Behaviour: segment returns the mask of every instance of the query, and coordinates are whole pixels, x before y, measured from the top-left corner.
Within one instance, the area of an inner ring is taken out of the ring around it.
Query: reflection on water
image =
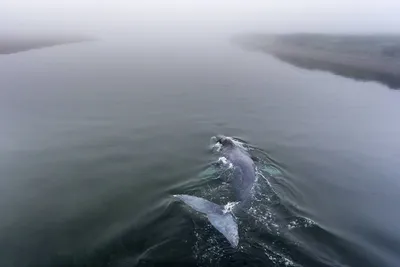
[[[308,58],[299,57],[288,55],[272,54],[277,58],[283,61],[299,67],[311,70],[319,70],[328,71],[335,74],[349,78],[362,81],[375,81],[383,84],[387,86],[392,89],[400,89],[400,68],[398,75],[370,70],[365,70],[360,68],[356,68],[348,65]]]

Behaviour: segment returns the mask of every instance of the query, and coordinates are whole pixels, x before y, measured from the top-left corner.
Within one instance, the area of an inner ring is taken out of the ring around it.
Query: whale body
[[[217,136],[216,138],[217,144],[221,146],[220,152],[229,162],[233,169],[233,176],[230,182],[237,202],[236,207],[247,208],[246,203],[252,198],[252,190],[256,180],[255,165],[251,157],[246,150],[236,144],[231,138],[223,136]],[[237,247],[239,242],[238,227],[236,220],[232,213],[232,211],[225,206],[219,205],[202,198],[188,195],[174,195],[179,199],[195,210],[206,215],[210,223],[228,240],[232,247]]]

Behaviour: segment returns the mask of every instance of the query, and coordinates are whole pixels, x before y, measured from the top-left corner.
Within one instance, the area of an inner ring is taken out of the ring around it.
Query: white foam
[[[228,159],[227,161],[226,157],[220,157],[218,160],[218,162],[221,162],[223,164],[228,164]]]
[[[290,230],[302,227],[302,228],[306,228],[311,227],[315,225],[316,225],[316,223],[310,219],[305,217],[300,217],[296,219],[290,222],[289,222],[287,226],[288,230]]]
[[[230,169],[233,168],[233,164],[225,157],[220,157],[218,160],[218,162],[222,163],[223,165],[228,166],[226,167]]]
[[[215,149],[218,153],[222,148],[222,144],[218,142],[216,142],[212,147],[212,149]]]
[[[240,202],[228,202],[224,207],[223,213],[225,213],[232,212],[233,208]]]
[[[247,151],[248,150],[244,145],[244,143],[237,140],[232,137],[228,136],[222,136],[225,138],[231,141],[234,145],[243,149]],[[218,140],[216,136],[212,136],[210,141],[213,143],[212,148],[218,150],[216,151],[220,151],[222,147],[222,145]]]

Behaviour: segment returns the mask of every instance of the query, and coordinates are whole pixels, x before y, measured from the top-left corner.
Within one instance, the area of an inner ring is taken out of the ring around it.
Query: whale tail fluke
[[[233,248],[237,247],[239,239],[238,232],[238,227],[236,221],[231,212],[225,211],[223,206],[216,204],[205,199],[193,196],[185,195],[175,195],[175,196],[193,209],[206,215],[211,224],[221,233],[222,233],[229,242]]]

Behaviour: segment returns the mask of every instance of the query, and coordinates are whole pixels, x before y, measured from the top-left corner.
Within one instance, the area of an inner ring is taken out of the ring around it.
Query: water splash
[[[233,168],[233,164],[225,157],[220,157],[217,162],[217,163],[221,163],[221,164],[229,169],[232,169]]]
[[[248,151],[249,149],[247,144],[233,137],[221,135],[222,136],[227,139],[231,141],[234,145],[243,149],[244,150]],[[213,136],[210,140],[210,144],[211,150],[218,152],[220,152],[222,148],[222,145],[218,140],[217,136]]]
[[[223,163],[221,164],[227,165],[228,163],[228,161],[226,157],[220,157],[218,160],[218,162]]]
[[[234,208],[239,202],[229,202],[225,205],[224,206],[223,212],[224,214],[227,213],[232,212]]]
[[[218,142],[216,143],[215,144],[211,146],[211,150],[215,150],[216,152],[220,152],[222,148],[222,144]]]
[[[287,227],[289,231],[290,230],[298,228],[307,228],[311,227],[316,226],[316,223],[312,220],[308,218],[302,217],[297,217],[287,223]]]

